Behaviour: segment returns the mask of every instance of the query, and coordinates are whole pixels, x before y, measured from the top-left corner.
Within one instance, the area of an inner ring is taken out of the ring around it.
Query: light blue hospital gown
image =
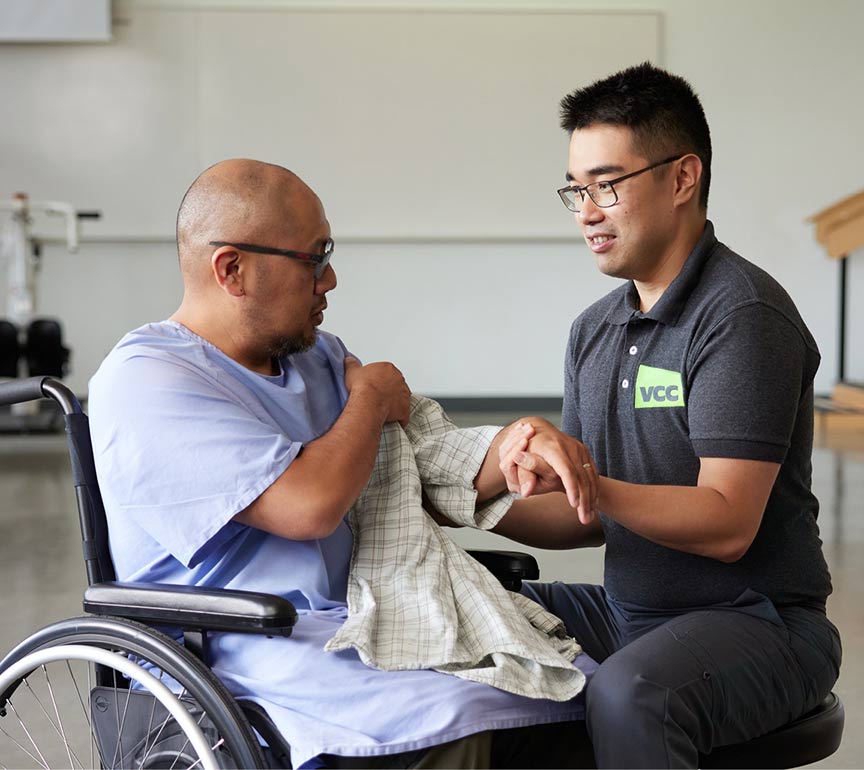
[[[291,745],[293,766],[315,765],[316,754],[377,755],[423,748],[480,731],[583,718],[582,698],[566,703],[534,700],[432,671],[381,672],[363,665],[353,650],[331,653],[322,649],[347,617],[346,590],[353,538],[345,519],[331,536],[320,540],[292,541],[231,521],[283,473],[304,445],[329,430],[347,401],[343,372],[346,350],[339,339],[321,331],[312,350],[283,359],[281,374],[266,377],[245,368],[178,323],[167,321],[138,328],[119,341],[90,382],[89,410],[96,464],[109,524],[110,544],[118,579],[215,586],[272,593],[292,600],[301,615],[291,638],[233,634],[212,634],[212,667],[234,693],[261,702]]]

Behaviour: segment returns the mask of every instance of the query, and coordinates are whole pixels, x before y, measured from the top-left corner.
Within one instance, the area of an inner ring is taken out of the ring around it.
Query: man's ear
[[[211,260],[211,269],[218,284],[225,292],[234,297],[242,296],[246,293],[243,284],[243,260],[240,252],[228,246],[223,246],[212,253]]]
[[[676,174],[675,181],[674,197],[673,201],[675,205],[683,205],[699,194],[702,171],[702,161],[696,154],[688,154],[682,158]]]

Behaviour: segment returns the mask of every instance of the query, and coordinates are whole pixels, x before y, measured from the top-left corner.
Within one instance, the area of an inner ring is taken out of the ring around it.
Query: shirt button
[[[629,384],[630,384],[628,379],[624,379],[622,382],[622,388],[626,389],[629,388]]]
[[[629,348],[629,354],[631,355],[635,355],[638,351],[638,347],[634,345]]]

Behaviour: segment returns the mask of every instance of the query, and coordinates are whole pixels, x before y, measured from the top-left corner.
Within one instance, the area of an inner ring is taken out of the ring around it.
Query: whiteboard
[[[62,42],[107,41],[111,36],[111,0],[4,0],[0,5],[0,41],[33,42]]]
[[[660,58],[660,14],[539,11],[219,9],[190,7],[175,9],[126,6],[115,20],[113,42],[99,45],[0,46],[1,93],[7,117],[0,141],[0,175],[3,197],[22,190],[34,199],[65,200],[80,208],[102,210],[103,219],[84,226],[84,237],[172,238],[176,209],[189,182],[206,166],[228,157],[251,157],[278,163],[296,171],[321,195],[336,237],[378,241],[573,237],[573,221],[554,193],[565,181],[567,138],[558,125],[559,101],[569,91],[630,64]]]

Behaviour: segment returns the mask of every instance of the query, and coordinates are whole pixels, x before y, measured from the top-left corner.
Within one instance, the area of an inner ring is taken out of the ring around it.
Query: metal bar
[[[846,320],[847,290],[847,269],[848,255],[844,255],[839,258],[839,298],[838,349],[838,382],[842,383],[845,379],[846,337]]]

